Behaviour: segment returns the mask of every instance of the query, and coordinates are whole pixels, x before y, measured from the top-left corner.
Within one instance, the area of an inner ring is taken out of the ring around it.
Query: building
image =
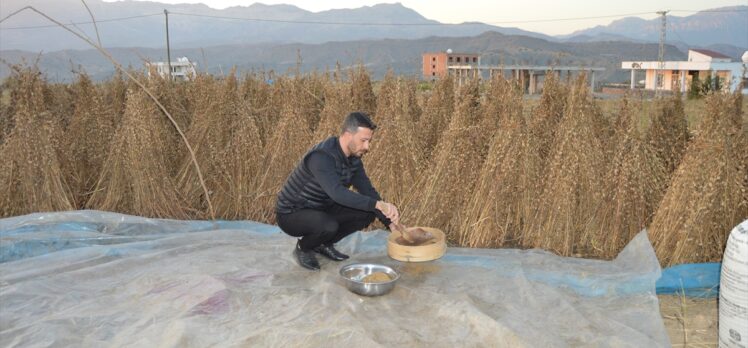
[[[586,73],[590,81],[590,85],[594,90],[595,82],[595,71],[605,71],[605,68],[591,67],[567,66],[519,65],[482,65],[480,55],[476,53],[453,53],[449,48],[446,52],[428,53],[422,54],[423,67],[422,71],[424,79],[434,79],[452,75],[460,84],[464,79],[477,78],[490,78],[497,74],[501,74],[506,77],[516,79],[526,93],[533,94],[541,92],[545,77],[548,73],[553,73],[561,77],[565,74],[569,79],[572,72]]]
[[[183,57],[179,58],[178,57],[176,62],[171,62],[171,75],[173,79],[189,80],[196,75],[196,68],[195,70],[196,63],[190,62],[188,58]],[[169,74],[169,65],[165,62],[156,62],[152,63],[145,63],[148,71],[148,76],[150,76],[153,69],[154,71],[162,77],[167,77]]]
[[[422,58],[423,64],[422,69],[424,78],[429,79],[439,78],[447,76],[450,67],[459,66],[475,66],[480,65],[480,55],[473,53],[453,53],[451,49],[446,50],[448,51],[433,53],[423,53]]]
[[[621,63],[621,68],[631,70],[630,88],[635,89],[638,71],[645,71],[645,90],[662,90],[673,91],[678,85],[683,93],[690,88],[694,80],[703,81],[709,76],[715,84],[732,92],[738,88],[744,76],[744,68],[740,62],[732,62],[730,57],[715,51],[703,49],[689,49],[687,61],[666,61],[661,64],[657,61],[625,61]]]

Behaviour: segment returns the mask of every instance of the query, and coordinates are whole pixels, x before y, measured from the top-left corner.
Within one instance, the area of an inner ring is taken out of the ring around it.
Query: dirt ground
[[[658,295],[660,306],[660,311],[673,347],[718,347],[718,302],[716,298],[708,299],[703,299],[682,297],[674,295]]]

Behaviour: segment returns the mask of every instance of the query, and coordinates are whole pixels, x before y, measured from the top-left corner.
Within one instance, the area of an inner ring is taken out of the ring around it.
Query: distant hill
[[[670,14],[667,15],[667,30],[666,34],[668,42],[678,42],[694,47],[705,47],[717,44],[726,44],[745,49],[748,48],[748,6],[733,6],[704,10],[691,15],[682,17]],[[571,34],[557,37],[560,39],[572,41],[595,41],[608,40],[612,38],[637,41],[658,42],[661,23],[660,18],[648,20],[636,17],[627,17],[622,19],[614,21],[610,24],[577,31]]]
[[[356,8],[312,12],[290,5],[267,5],[256,3],[249,6],[237,6],[219,10],[200,4],[180,4],[174,5],[144,1],[128,1],[106,2],[99,0],[86,0],[97,20],[104,47],[165,47],[165,22],[164,9],[169,11],[170,42],[173,48],[190,48],[237,44],[284,43],[299,43],[312,44],[336,41],[391,39],[417,39],[431,36],[448,37],[467,37],[490,31],[511,35],[521,35],[555,41],[578,42],[611,41],[658,42],[660,19],[647,20],[637,17],[628,17],[614,21],[610,24],[577,31],[569,35],[555,37],[514,28],[499,27],[480,23],[444,24],[425,18],[417,12],[400,4],[381,4]],[[729,45],[742,49],[748,48],[748,6],[735,6],[708,10],[685,16],[668,15],[668,42],[688,46],[708,47],[714,45]],[[4,21],[0,27],[0,49],[46,52],[68,49],[85,49],[90,48],[79,39],[59,28],[37,14],[27,11]],[[0,4],[0,13],[4,16],[26,6],[33,6],[65,24],[76,23],[75,28],[95,38],[95,32],[91,24],[82,24],[91,20],[80,0],[2,0]],[[384,23],[409,25],[370,25]],[[346,25],[340,23],[355,23],[367,25]],[[123,18],[130,19],[109,21]]]
[[[658,45],[653,43],[637,43],[616,41],[600,42],[558,42],[520,35],[506,35],[495,32],[487,32],[477,36],[456,38],[435,36],[415,40],[394,39],[330,42],[322,44],[276,44],[224,45],[195,49],[174,49],[171,57],[187,56],[198,64],[198,70],[218,74],[227,73],[233,65],[241,71],[262,69],[283,72],[295,66],[298,51],[303,59],[302,67],[303,71],[333,69],[337,61],[344,67],[362,62],[377,79],[382,77],[389,67],[399,74],[421,76],[421,53],[426,52],[441,51],[450,48],[456,51],[481,53],[483,64],[517,64],[562,65],[605,67],[607,71],[596,76],[597,81],[625,81],[629,75],[619,69],[621,60],[656,60],[658,53]],[[65,50],[42,54],[39,63],[40,68],[52,81],[68,81],[74,77],[72,71],[81,68],[97,79],[107,79],[113,72],[113,67],[95,50]],[[120,63],[142,69],[143,59],[158,61],[165,60],[166,53],[164,49],[141,48],[116,48],[109,50]],[[35,61],[37,54],[32,51],[0,51],[6,61],[16,63],[24,60]],[[666,59],[685,59],[686,55],[675,47],[668,45],[666,51]],[[9,75],[8,66],[0,65],[0,78]]]
[[[237,6],[221,10],[213,9],[201,4],[184,4],[172,5],[155,2],[130,1],[106,2],[99,0],[86,0],[97,20],[102,42],[105,47],[165,47],[165,23],[164,8],[172,13],[169,17],[170,42],[173,48],[204,47],[229,44],[286,43],[316,43],[386,38],[399,39],[421,38],[436,35],[447,37],[474,36],[486,31],[494,31],[506,34],[523,35],[553,39],[549,36],[513,28],[505,28],[478,23],[465,23],[456,25],[442,24],[436,21],[427,19],[415,11],[400,4],[382,4],[351,9],[342,9],[317,12],[310,12],[291,5],[267,5],[256,3],[250,6]],[[0,40],[4,50],[14,49],[46,52],[67,49],[89,49],[84,42],[58,27],[46,28],[12,29],[18,27],[46,26],[52,24],[38,14],[26,11],[5,21],[0,28]],[[0,12],[5,16],[25,6],[33,6],[65,24],[87,22],[91,20],[80,0],[2,0],[0,4]],[[330,24],[328,23],[406,23],[410,25],[387,26]],[[96,37],[92,24],[77,24],[77,28],[84,30],[90,37]],[[227,17],[265,20],[261,21],[223,19],[214,17]],[[113,21],[106,20],[126,17],[138,17],[127,20]],[[322,22],[327,24],[312,24]]]

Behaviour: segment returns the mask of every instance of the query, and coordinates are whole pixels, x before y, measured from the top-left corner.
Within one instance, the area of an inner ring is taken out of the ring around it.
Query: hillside
[[[338,61],[343,67],[363,62],[376,78],[381,78],[389,67],[399,74],[420,75],[422,52],[441,51],[450,48],[456,51],[481,53],[483,64],[549,64],[606,67],[607,71],[598,75],[599,81],[623,81],[629,76],[619,69],[621,60],[655,60],[658,52],[658,44],[613,41],[603,42],[574,42],[564,43],[517,35],[505,35],[495,32],[487,32],[477,36],[456,38],[433,36],[415,40],[395,39],[330,42],[322,44],[265,44],[212,46],[201,49],[172,49],[172,57],[186,56],[197,62],[199,70],[220,74],[235,66],[241,71],[256,69],[271,69],[282,72],[296,65],[297,53],[301,53],[303,71],[332,69]],[[113,72],[113,67],[95,50],[64,50],[42,54],[39,60],[40,69],[52,80],[67,81],[72,77],[71,70],[81,68],[97,79],[108,78]],[[166,52],[162,49],[142,48],[118,48],[109,50],[113,56],[124,65],[140,68],[144,59],[151,61],[165,61]],[[38,54],[32,51],[0,51],[2,58],[11,63],[35,60]],[[673,46],[667,46],[666,59],[684,59],[687,55]],[[7,66],[0,65],[0,77],[8,76],[9,71]]]

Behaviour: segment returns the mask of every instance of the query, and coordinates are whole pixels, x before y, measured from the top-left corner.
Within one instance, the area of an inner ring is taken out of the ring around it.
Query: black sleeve
[[[354,192],[343,186],[338,175],[335,170],[335,161],[330,155],[320,152],[313,152],[306,158],[306,164],[313,175],[327,195],[334,201],[341,205],[352,208],[365,211],[379,212],[375,207],[377,200],[369,196]]]
[[[353,187],[355,187],[357,191],[366,196],[370,197],[376,201],[383,200],[379,194],[373,186],[368,176],[365,171],[364,167],[360,161],[359,165],[352,179],[352,183]],[[374,211],[377,218],[382,222],[384,226],[389,228],[391,221],[385,217],[383,213],[376,208]]]

